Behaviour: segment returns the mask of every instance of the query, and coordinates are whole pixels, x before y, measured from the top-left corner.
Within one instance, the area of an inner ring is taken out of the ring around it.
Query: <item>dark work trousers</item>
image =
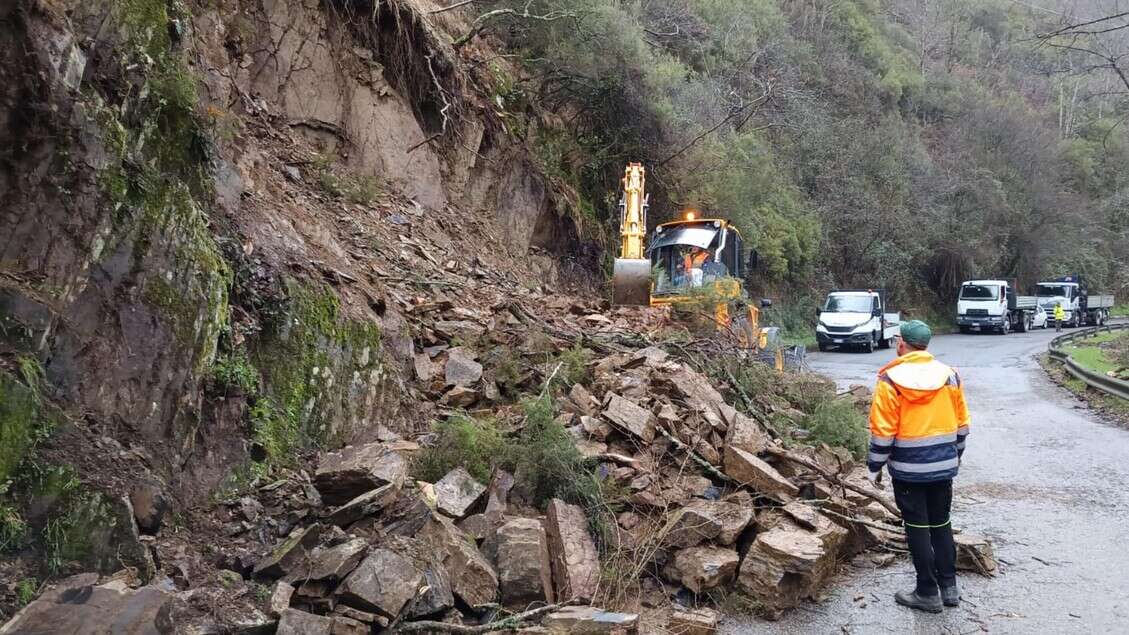
[[[893,480],[893,487],[896,503],[903,516],[908,544],[916,572],[916,592],[923,596],[934,596],[938,594],[938,585],[948,587],[954,585],[956,580],[956,551],[950,519],[952,495],[952,480],[923,483],[918,483]]]

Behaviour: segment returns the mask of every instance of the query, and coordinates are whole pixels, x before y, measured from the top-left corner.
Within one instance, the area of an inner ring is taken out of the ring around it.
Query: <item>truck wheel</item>
[[[870,337],[864,347],[865,352],[869,354],[874,352],[877,346],[878,337],[876,332]]]
[[[1025,333],[1030,331],[1030,326],[1031,320],[1030,316],[1025,315],[1021,320],[1018,326],[1019,333]]]
[[[961,326],[960,325],[959,330],[961,334],[970,334],[971,332],[971,327],[965,326]]]
[[[818,344],[818,350],[821,352],[826,352],[828,347],[827,348],[827,344],[821,342],[819,343]]]
[[[999,329],[999,334],[1003,335],[1007,335],[1010,331],[1010,323],[1009,318],[1005,317],[1002,324]]]

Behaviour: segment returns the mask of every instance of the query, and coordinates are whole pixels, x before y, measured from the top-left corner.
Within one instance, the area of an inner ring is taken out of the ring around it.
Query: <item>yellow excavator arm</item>
[[[645,250],[647,199],[645,192],[645,169],[640,163],[629,163],[626,169],[623,184],[624,190],[621,205],[621,248],[619,256],[614,262],[613,273],[613,302],[618,305],[649,305],[651,288],[651,263],[645,256]]]

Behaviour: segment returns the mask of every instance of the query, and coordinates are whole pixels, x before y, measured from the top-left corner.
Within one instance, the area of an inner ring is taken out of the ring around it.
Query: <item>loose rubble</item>
[[[259,628],[284,633],[377,633],[436,624],[480,625],[502,617],[498,607],[528,616],[518,633],[646,633],[648,612],[663,611],[658,626],[672,633],[714,633],[720,614],[709,607],[717,592],[748,594],[769,618],[820,594],[839,564],[868,549],[905,549],[889,493],[870,488],[862,467],[843,449],[795,446],[770,423],[776,418],[800,423],[805,416],[784,393],[749,396],[696,370],[691,359],[650,343],[644,334],[669,318],[663,309],[607,309],[596,303],[549,295],[538,296],[541,312],[499,296],[490,307],[471,308],[420,296],[400,298],[406,306],[428,306],[414,313],[418,343],[406,358],[416,381],[412,391],[440,417],[472,406],[505,418],[518,394],[543,392],[563,363],[542,363],[546,356],[580,342],[590,347],[584,380],[555,393],[557,420],[607,490],[617,494],[598,524],[576,503],[554,498],[541,507],[530,503],[521,475],[498,470],[480,480],[466,467],[454,467],[431,482],[413,480],[412,459],[432,438],[402,439],[389,424],[374,425],[375,440],[320,454],[305,466],[221,504],[225,536],[240,548],[222,551],[216,576],[201,578],[198,567],[166,557],[164,572],[147,586],[97,585],[98,578],[66,582],[29,605],[13,624],[53,619],[82,623],[87,611],[127,611],[142,622],[174,619],[205,632]],[[130,497],[142,539],[162,534],[170,505],[156,484],[135,487]],[[976,536],[958,535],[961,568],[990,576],[996,569],[989,542]],[[507,370],[486,344],[493,337],[534,361]],[[85,609],[63,615],[58,599],[77,591],[90,594]],[[869,395],[862,386],[838,396],[862,408]],[[625,562],[645,580],[614,579]],[[635,588],[636,600],[615,593],[615,584]],[[222,616],[206,607],[227,601]],[[249,586],[263,589],[255,600]]]

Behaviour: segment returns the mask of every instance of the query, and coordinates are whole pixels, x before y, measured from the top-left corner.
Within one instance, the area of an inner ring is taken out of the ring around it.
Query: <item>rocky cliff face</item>
[[[423,424],[426,413],[411,403],[405,375],[419,340],[387,293],[387,281],[414,277],[412,258],[518,274],[531,284],[556,281],[560,256],[599,252],[584,240],[572,213],[522,145],[510,137],[489,99],[490,83],[467,68],[445,42],[444,23],[423,19],[427,7],[411,2],[264,0],[216,3],[169,0],[19,0],[0,9],[0,357],[3,361],[0,483],[12,482],[4,506],[26,510],[30,533],[54,520],[70,518],[91,499],[113,509],[137,482],[150,482],[174,500],[195,501],[242,471],[309,448],[373,438],[378,427],[406,432]],[[72,476],[77,485],[64,491],[27,471],[30,465]],[[389,264],[388,255],[408,256],[404,267]],[[427,249],[412,237],[425,232]]]

